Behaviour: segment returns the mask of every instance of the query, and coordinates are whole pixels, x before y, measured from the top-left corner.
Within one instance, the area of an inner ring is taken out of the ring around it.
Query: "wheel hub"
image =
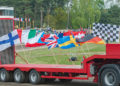
[[[20,73],[16,73],[15,76],[16,81],[19,81],[21,77]]]
[[[106,74],[105,77],[105,82],[107,85],[111,85],[111,86],[115,84],[116,81],[115,74],[111,72],[110,72]]]
[[[34,82],[37,80],[37,76],[34,72],[32,75],[31,73],[31,81]]]
[[[5,72],[1,72],[1,79],[4,80],[5,80],[6,75]]]

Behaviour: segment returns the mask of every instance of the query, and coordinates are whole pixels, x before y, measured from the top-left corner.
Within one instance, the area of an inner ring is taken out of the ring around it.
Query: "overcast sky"
[[[105,8],[110,8],[110,6],[112,6],[116,4],[120,4],[120,3],[117,3],[117,0],[113,0],[109,2],[106,1],[108,0],[104,0],[105,4]]]

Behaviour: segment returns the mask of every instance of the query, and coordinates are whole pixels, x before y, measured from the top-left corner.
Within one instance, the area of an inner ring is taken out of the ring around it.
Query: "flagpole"
[[[19,28],[20,30],[20,26],[21,18],[19,18]]]
[[[33,30],[34,28],[34,20],[32,21],[33,25]]]
[[[24,28],[24,20],[23,22],[23,30]]]
[[[90,25],[90,35],[92,32],[92,25]]]
[[[29,20],[30,24],[30,29],[31,27],[31,19]]]
[[[16,23],[15,18],[17,17],[14,17],[14,25],[16,29]]]
[[[25,20],[26,22],[26,29],[27,27],[27,16]]]
[[[30,29],[31,27],[31,21],[30,23]]]
[[[29,26],[29,17],[27,17],[27,26]]]
[[[30,20],[29,16],[27,20],[28,20],[28,27],[30,24],[29,18]]]

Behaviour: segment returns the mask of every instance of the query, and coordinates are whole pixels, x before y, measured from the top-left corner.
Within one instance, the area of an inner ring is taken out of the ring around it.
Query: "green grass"
[[[64,49],[56,48],[49,50],[46,48],[41,48],[33,50],[30,50],[22,52],[18,52],[19,54],[20,55],[25,59],[31,64],[69,64],[67,65],[74,64],[79,65],[81,63],[82,59],[83,56],[87,57],[86,58],[93,55],[97,53],[105,53],[105,45],[89,44],[84,44],[84,45],[77,47],[69,49]],[[73,62],[69,61],[69,58],[73,56],[76,56],[77,57],[79,61]],[[22,60],[20,59],[22,58],[16,57],[16,63],[23,63],[21,64],[26,63]]]

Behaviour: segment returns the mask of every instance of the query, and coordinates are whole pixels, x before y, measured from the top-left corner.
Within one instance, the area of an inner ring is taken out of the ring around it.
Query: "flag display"
[[[83,38],[76,39],[77,42],[85,42],[93,38],[94,37],[90,34],[87,35]]]
[[[1,37],[0,38],[0,51],[2,51],[10,47],[15,45],[16,44],[20,44],[20,42],[17,30],[15,30],[13,31],[8,34]]]
[[[26,23],[28,21],[26,17],[25,20]]]
[[[28,40],[25,46],[28,47],[36,47],[45,45],[45,43],[41,41],[41,37],[43,37],[44,33],[45,32],[40,32],[37,34],[36,35],[36,31],[33,30],[32,32],[31,30],[28,36]]]
[[[92,32],[93,36],[98,36],[100,38],[105,40],[106,41],[115,42],[119,42],[119,32],[120,26],[108,24],[105,24],[95,23],[93,24],[93,28]]]
[[[80,31],[76,32],[73,32],[73,34],[75,37],[76,38],[84,38],[86,33],[85,31]]]
[[[24,20],[24,18],[20,18],[20,21],[23,22]]]
[[[14,18],[15,21],[19,21],[21,19],[17,18]]]
[[[79,46],[76,42],[76,41],[73,35],[69,35],[71,36],[66,36],[62,38],[58,39],[57,40],[58,43],[60,48],[64,49],[68,49],[74,47]]]
[[[90,43],[101,44],[105,44],[105,41],[98,37],[93,37],[93,38],[85,42],[86,43]]]
[[[84,31],[73,31],[69,30],[68,32],[64,32],[63,35],[63,36],[67,36],[74,35],[76,39],[77,38],[83,38],[85,36],[86,32]]]
[[[41,41],[41,37],[43,37],[44,33],[45,32],[41,32],[34,29],[28,30],[20,30],[19,28],[18,32],[21,43],[25,44],[26,47],[36,47],[40,46],[45,45],[45,43]]]
[[[28,21],[29,23],[31,20],[31,18],[29,18]]]
[[[21,43],[26,44],[28,40],[28,37],[30,30],[24,30],[18,29],[18,31],[17,29],[18,33]]]
[[[76,39],[77,42],[81,44],[88,43],[103,44],[105,44],[104,40],[102,40],[102,39],[98,37],[94,37],[93,35],[89,34],[87,35],[83,38]]]
[[[55,35],[57,34],[47,34],[46,36],[45,34],[43,38],[41,38],[43,42],[45,42],[48,47],[48,49],[59,47],[58,46],[57,39],[59,38]]]
[[[18,21],[23,22],[24,20],[24,18],[14,18],[15,21]]]
[[[59,38],[63,38],[63,33],[59,33],[58,36]]]
[[[19,29],[15,30],[7,35],[3,35],[5,36],[0,37],[0,47],[1,47],[0,51],[1,51],[7,48],[16,44],[20,44],[21,43],[25,45],[25,47],[36,47],[45,45],[48,46],[48,49],[59,47],[62,49],[68,49],[74,47],[76,47],[85,43],[90,43],[101,44],[105,44],[105,43],[102,39],[98,37],[94,37],[94,36],[90,34],[86,35],[86,32],[84,31],[72,31],[70,30],[66,32],[57,34],[45,34],[45,32],[43,31],[38,30],[34,29],[26,30]]]
[[[54,40],[52,41],[47,43],[48,49],[55,48],[59,47],[57,41],[58,40]]]

